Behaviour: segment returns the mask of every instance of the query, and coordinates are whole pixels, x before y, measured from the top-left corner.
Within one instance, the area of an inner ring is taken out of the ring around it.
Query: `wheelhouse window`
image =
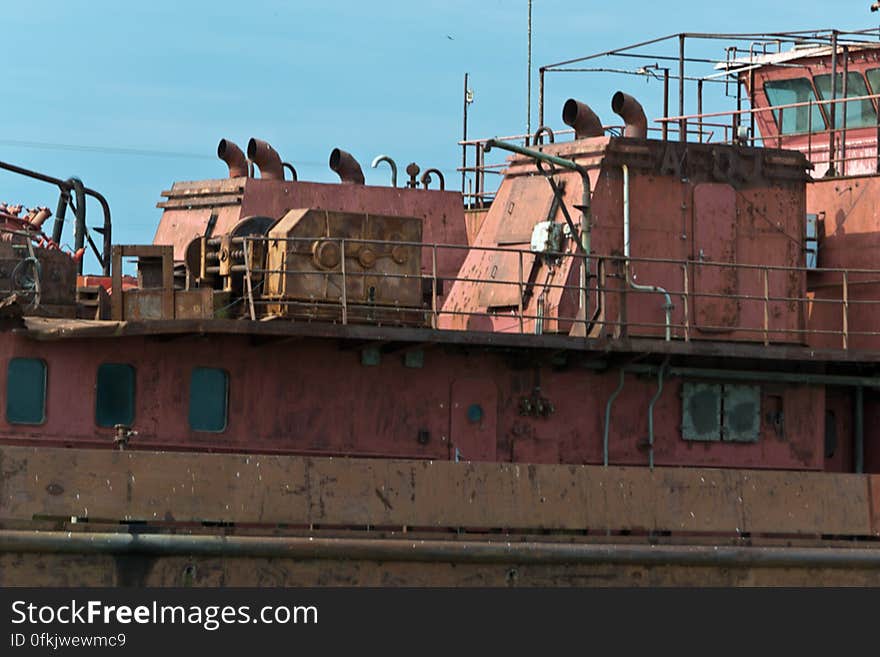
[[[861,100],[846,102],[846,128],[855,128],[875,126],[877,122],[877,116],[872,100]],[[855,98],[870,95],[864,78],[858,72],[850,72],[847,76],[847,98]],[[831,80],[831,74],[814,76],[815,85],[821,99],[828,100],[832,99]],[[837,103],[835,111],[835,127],[840,128],[844,127],[843,116],[844,103]],[[843,98],[843,73],[837,73],[837,98]],[[824,105],[826,114],[830,121],[831,104]]]
[[[14,358],[9,361],[7,372],[7,384],[6,417],[7,421],[14,424],[42,424],[45,420],[45,405],[47,374],[46,362],[40,359],[22,358]]]
[[[875,69],[870,69],[865,72],[872,94],[876,94],[880,93],[880,68],[873,68]]]
[[[112,427],[118,424],[131,426],[134,420],[135,408],[135,369],[129,364],[105,363],[100,365],[97,372],[96,395],[96,408],[95,412],[96,424],[103,427]]]
[[[773,111],[774,118],[780,129],[781,134],[787,135],[820,131],[824,130],[826,126],[819,106],[815,104],[817,99],[810,81],[806,78],[796,78],[794,79],[767,81],[764,86],[764,91],[771,106],[779,106],[814,101],[812,106],[806,105],[799,107]]]
[[[221,369],[197,367],[192,370],[190,385],[189,414],[189,426],[193,431],[220,432],[225,430],[227,423],[228,375],[226,371]]]

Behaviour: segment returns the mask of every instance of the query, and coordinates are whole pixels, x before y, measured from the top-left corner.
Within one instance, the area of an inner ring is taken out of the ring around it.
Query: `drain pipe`
[[[664,376],[669,363],[670,356],[667,356],[660,367],[658,373],[658,387],[657,391],[649,403],[648,416],[648,424],[649,462],[649,467],[653,472],[654,466],[654,408],[656,403],[662,394],[664,383]]]
[[[634,290],[659,293],[665,295],[665,302],[663,306],[665,313],[665,341],[671,341],[671,312],[674,307],[669,294],[665,289],[659,286],[638,284],[633,281],[630,266],[630,186],[628,165],[622,164],[623,178],[623,189],[624,255],[625,275],[628,286]]]
[[[623,389],[625,381],[625,370],[622,366],[619,370],[619,383],[617,387],[610,397],[606,405],[603,441],[603,465],[607,467],[609,464],[609,440],[611,413],[611,409],[612,405]]]

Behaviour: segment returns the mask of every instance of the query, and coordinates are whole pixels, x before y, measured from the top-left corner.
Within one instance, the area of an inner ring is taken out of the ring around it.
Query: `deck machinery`
[[[414,164],[406,188],[367,186],[356,158],[337,148],[329,158],[339,184],[301,181],[268,143],[252,138],[244,151],[226,138],[217,147],[228,177],[174,184],[158,205],[163,211],[153,244],[96,248],[84,220],[82,185],[2,165],[44,179],[62,190],[52,238],[41,232],[49,210],[2,207],[0,376],[0,585],[607,584],[876,584],[880,579],[880,374],[880,276],[872,257],[878,234],[880,46],[870,31],[750,35],[702,74],[689,71],[707,59],[685,56],[687,40],[712,43],[724,35],[677,35],[679,74],[649,64],[632,72],[664,79],[663,116],[651,125],[635,96],[620,90],[609,101],[620,125],[603,125],[594,108],[570,98],[561,113],[571,132],[541,126],[535,135],[463,142],[468,193],[418,187]],[[56,246],[67,206],[77,208],[77,244],[93,247],[105,275],[74,279],[83,253],[66,254]],[[703,87],[723,83],[738,109],[704,113]],[[643,45],[599,54],[656,59]],[[685,90],[696,88],[698,113],[686,115]],[[668,112],[673,82],[680,85],[680,112]],[[545,77],[569,63],[541,68],[543,121]],[[122,274],[128,258],[137,259],[137,279]],[[503,172],[497,190],[485,188],[489,174]]]

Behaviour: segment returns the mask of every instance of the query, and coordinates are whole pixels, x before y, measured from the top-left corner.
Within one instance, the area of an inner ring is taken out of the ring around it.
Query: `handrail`
[[[589,260],[612,274],[569,283],[567,274],[542,284],[548,303],[539,309],[536,295],[528,295],[530,268],[514,266],[510,273],[493,278],[489,273],[439,275],[436,262],[452,251],[509,253],[513,263],[537,255],[526,249],[504,247],[324,237],[337,243],[353,263],[344,270],[346,292],[358,279],[423,282],[424,302],[412,305],[388,302],[384,305],[345,293],[340,299],[270,297],[254,285],[255,291],[246,291],[246,309],[253,303],[257,315],[266,313],[268,304],[287,306],[311,318],[325,317],[329,308],[337,308],[342,323],[362,321],[366,314],[382,308],[390,318],[417,318],[418,324],[439,328],[463,327],[462,318],[483,317],[490,321],[493,331],[525,334],[534,333],[537,322],[543,322],[545,332],[568,332],[574,325],[583,327],[581,335],[623,335],[675,340],[716,339],[735,334],[735,339],[764,344],[828,344],[836,341],[843,349],[880,349],[880,330],[876,330],[871,318],[880,306],[880,269],[812,268],[797,266],[700,261],[687,258],[660,258],[591,254]],[[573,308],[568,312],[560,305],[565,295],[594,296],[602,309],[628,304],[620,273],[627,264],[641,264],[655,281],[663,284],[670,301],[657,314],[632,296],[630,316],[589,315]],[[420,248],[426,269],[419,273],[381,272],[357,267],[359,249],[365,245]],[[458,302],[456,306],[445,303],[458,285],[495,286],[517,289],[512,306],[482,306]],[[333,271],[317,271],[304,266],[277,268],[259,265],[234,264],[231,270],[260,278],[270,275],[299,276],[340,276],[342,266]],[[698,282],[712,269],[738,271],[739,286],[736,290],[701,289]],[[557,268],[564,272],[582,269],[585,256],[573,247],[567,251],[540,254],[557,261]],[[711,316],[700,315],[702,309],[727,303],[738,306],[736,322],[720,326]],[[310,248],[315,238],[250,236],[232,239],[237,243],[302,243]],[[672,314],[671,298],[683,301]],[[642,309],[634,315],[632,308]]]

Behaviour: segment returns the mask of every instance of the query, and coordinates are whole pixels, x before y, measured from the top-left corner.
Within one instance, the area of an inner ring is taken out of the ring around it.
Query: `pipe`
[[[337,173],[344,184],[356,184],[363,185],[365,181],[364,175],[360,166],[356,159],[349,153],[338,148],[334,148],[330,155],[329,162],[330,169]]]
[[[581,212],[581,239],[577,244],[586,257],[581,277],[581,288],[585,289],[589,274],[589,258],[591,251],[591,228],[592,224],[591,207],[591,185],[588,171],[574,161],[494,139],[489,139],[484,143],[483,152],[489,152],[495,147],[529,157],[536,161],[536,166],[542,170],[539,163],[543,162],[577,172],[581,176],[582,186],[582,201],[580,206],[576,206]],[[562,205],[563,213],[572,232],[573,237],[577,232],[570,219],[564,205]],[[583,304],[584,318],[589,316],[587,299]],[[556,184],[550,174],[547,178],[557,194]]]
[[[645,139],[647,136],[647,119],[643,108],[639,102],[633,97],[623,92],[619,91],[614,94],[612,101],[612,110],[624,119],[625,124],[624,137]]]
[[[751,382],[762,381],[780,383],[787,383],[852,387],[862,387],[880,389],[880,377],[875,378],[860,376],[818,374],[811,373],[721,369],[671,366],[667,368],[666,377],[673,377]],[[623,367],[627,373],[635,374],[654,375],[658,372],[658,367],[654,365],[628,365]],[[606,366],[601,362],[594,365],[586,365],[591,369],[604,370]]]
[[[5,162],[0,161],[0,168],[14,173],[55,185],[59,188],[60,192],[53,228],[53,241],[60,246],[61,240],[61,234],[67,207],[70,201],[70,191],[75,187],[74,178],[63,180]],[[102,229],[95,229],[103,234],[103,254],[97,254],[105,277],[110,275],[110,255],[112,246],[112,225],[109,204],[104,196],[96,191],[82,186],[82,191],[86,195],[95,198],[102,207],[104,221]],[[85,208],[84,201],[81,206]],[[82,185],[81,180],[78,185]]]
[[[391,172],[391,187],[397,187],[397,179],[398,171],[396,163],[390,156],[382,154],[374,158],[371,164],[371,168],[377,168],[380,163],[384,162],[389,165]]]
[[[0,553],[104,554],[133,554],[137,555],[307,559],[323,560],[505,564],[513,562],[527,564],[619,564],[657,566],[678,566],[867,569],[880,568],[880,548],[860,548],[743,547],[722,545],[649,545],[546,542],[421,540],[361,538],[219,536],[168,534],[144,534],[98,532],[80,533],[48,531],[1,530],[0,535]]]
[[[244,154],[237,144],[224,138],[219,141],[217,148],[217,156],[228,165],[229,178],[247,177],[248,173],[247,160]]]
[[[653,472],[654,466],[654,408],[656,403],[662,394],[664,381],[664,374],[668,365],[670,357],[667,355],[659,369],[658,374],[658,387],[657,391],[650,401],[649,405],[648,414],[649,467]]]
[[[669,294],[665,289],[659,286],[638,284],[633,281],[630,266],[630,189],[628,165],[622,164],[623,176],[623,198],[624,262],[626,282],[633,290],[659,293],[665,296],[666,302],[663,307],[665,311],[665,341],[671,341],[671,325],[672,321],[671,312],[674,307]]]
[[[605,414],[605,420],[603,436],[603,465],[607,467],[609,464],[609,437],[610,431],[611,409],[613,403],[622,391],[625,383],[625,370],[621,367],[619,371],[619,383],[617,387],[610,397],[606,405]]]
[[[31,227],[38,229],[40,229],[44,223],[52,214],[48,207],[38,207],[29,221]]]
[[[298,181],[298,175],[296,170],[293,165],[287,162],[282,162],[282,170],[285,169],[289,170],[291,174],[291,181]]]
[[[603,136],[604,130],[600,119],[589,106],[573,98],[569,98],[564,104],[562,112],[562,119],[565,124],[575,129],[575,139]]]
[[[543,136],[545,133],[548,137],[550,144],[555,143],[555,135],[553,131],[550,127],[545,125],[540,125],[533,135],[533,145],[543,145]]]
[[[253,161],[260,170],[261,179],[276,180],[284,180],[282,161],[278,153],[268,142],[254,138],[251,138],[248,143],[247,150],[247,157]]]
[[[854,430],[854,469],[856,473],[860,474],[864,472],[864,388],[858,385],[855,390],[855,398],[854,403],[855,407]]]
[[[440,191],[445,191],[445,180],[441,171],[435,168],[429,168],[431,169],[425,170],[420,179],[424,189],[428,190],[431,179],[430,175],[433,174],[437,176],[439,181],[439,187]]]

